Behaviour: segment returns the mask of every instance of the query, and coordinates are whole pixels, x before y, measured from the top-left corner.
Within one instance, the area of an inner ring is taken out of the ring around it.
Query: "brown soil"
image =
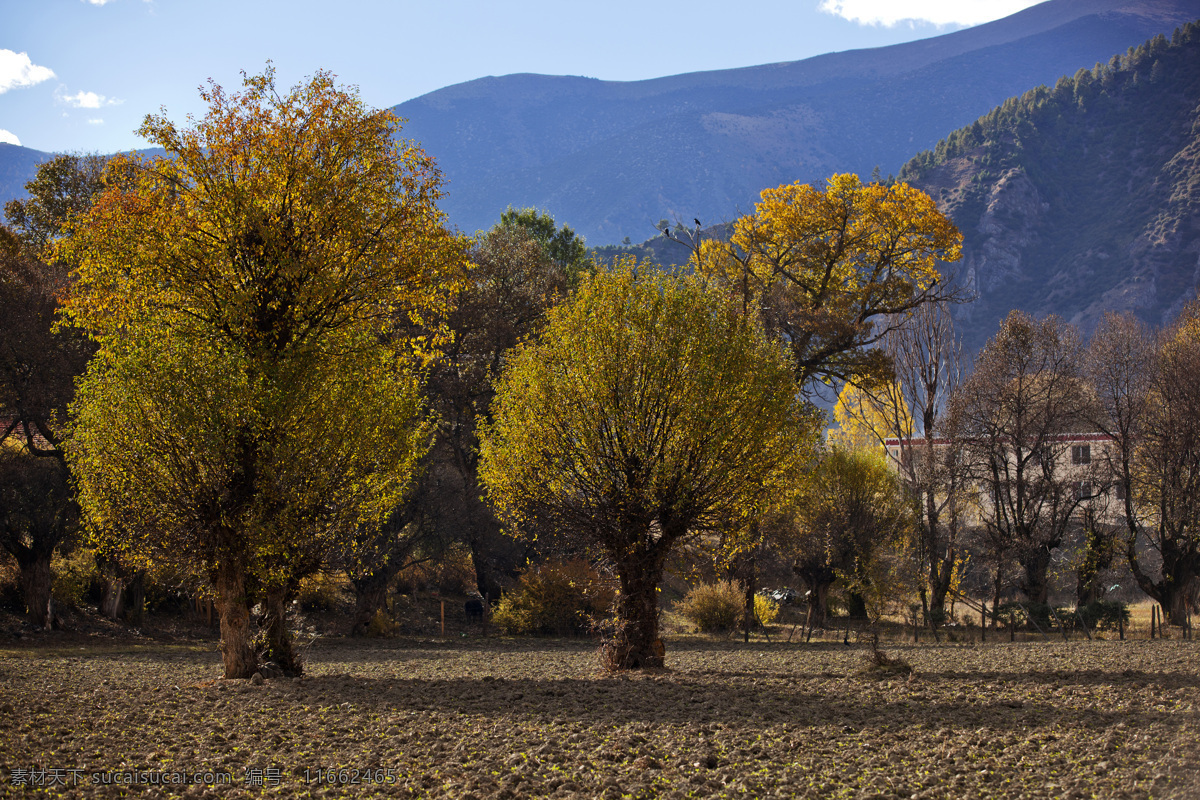
[[[668,640],[667,672],[613,676],[599,672],[595,644],[580,640],[408,639],[367,642],[322,638],[309,651],[309,677],[261,683],[217,680],[221,663],[212,641],[178,645],[47,634],[0,646],[0,794],[15,796],[361,796],[485,798],[553,797],[1072,798],[1200,797],[1200,644],[1176,640],[959,644],[883,644],[889,658],[912,666],[912,674],[870,668],[867,643],[743,643],[684,637]],[[92,783],[94,774],[141,772],[144,782],[175,772],[230,772],[229,786],[125,787]],[[264,786],[246,784],[247,770],[262,770]]]

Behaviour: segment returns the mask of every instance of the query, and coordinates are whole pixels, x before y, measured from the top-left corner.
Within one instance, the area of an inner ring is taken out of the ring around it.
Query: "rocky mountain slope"
[[[1185,302],[1195,297],[1200,278],[1200,24],[1188,24],[1169,39],[1161,35],[1101,65],[1015,97],[908,162],[899,177],[929,192],[963,231],[965,243],[960,275],[979,294],[976,302],[962,309],[970,346],[980,345],[1011,307],[1039,314],[1056,313],[1090,331],[1106,309],[1132,311],[1154,326],[1169,321]]]
[[[1200,16],[1198,0],[1052,0],[1002,20],[926,40],[882,48],[835,53],[801,61],[624,83],[574,77],[526,75],[484,78],[442,89],[394,107],[408,122],[404,131],[437,157],[451,184],[445,207],[454,223],[468,231],[491,225],[508,205],[543,207],[597,244],[646,239],[658,219],[699,217],[707,223],[732,218],[751,207],[762,188],[796,180],[818,181],[835,172],[896,171],[910,156],[1009,98],[1041,83],[1050,83]]]

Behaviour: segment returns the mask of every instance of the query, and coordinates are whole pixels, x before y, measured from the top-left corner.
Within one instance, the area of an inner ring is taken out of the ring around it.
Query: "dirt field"
[[[485,798],[564,797],[943,797],[947,798],[1200,797],[1200,644],[1178,640],[885,645],[885,651],[912,664],[913,675],[865,675],[867,645],[718,642],[689,636],[668,640],[668,672],[615,677],[600,673],[593,643],[582,641],[477,639],[320,640],[309,652],[309,676],[298,680],[222,681],[215,645],[116,644],[78,636],[0,644],[0,794],[12,796],[361,796]],[[226,785],[151,785],[180,777],[201,782],[231,778]],[[132,788],[104,781],[142,781]]]

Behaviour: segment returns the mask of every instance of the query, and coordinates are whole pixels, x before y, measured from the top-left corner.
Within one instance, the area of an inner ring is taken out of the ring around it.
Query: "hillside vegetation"
[[[1014,307],[1038,314],[1055,313],[1089,331],[1105,310],[1129,310],[1155,326],[1168,321],[1195,292],[1200,265],[1200,25],[1192,23],[1179,28],[1169,40],[1161,35],[1106,62],[1011,99],[911,160],[899,176],[932,194],[965,234],[962,275],[980,296],[965,312],[974,345],[996,328],[997,320]]]

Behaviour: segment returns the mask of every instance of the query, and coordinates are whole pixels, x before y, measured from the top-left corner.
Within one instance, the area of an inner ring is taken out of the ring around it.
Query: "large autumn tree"
[[[961,258],[961,234],[927,194],[904,184],[861,183],[855,174],[832,175],[824,190],[800,182],[764,190],[754,212],[735,221],[730,240],[693,241],[692,264],[702,273],[719,280],[741,297],[744,307],[761,315],[766,331],[788,344],[798,385],[807,391],[822,383],[868,383],[887,378],[890,368],[885,350],[875,346],[913,310],[935,300],[955,299],[957,294],[939,272],[940,265]]]
[[[369,109],[325,72],[281,95],[269,70],[245,79],[242,92],[227,94],[215,84],[201,93],[209,111],[182,129],[164,116],[148,116],[138,133],[167,152],[164,159],[121,161],[124,181],[100,196],[62,245],[65,258],[78,265],[68,311],[100,348],[79,386],[70,456],[88,526],[105,546],[173,563],[211,582],[220,614],[226,677],[249,677],[257,670],[258,653],[250,640],[249,609],[261,600],[275,619],[268,657],[291,659],[280,616],[299,576],[320,566],[358,526],[378,523],[402,500],[429,437],[409,337],[398,334],[398,322],[441,314],[459,271],[464,244],[446,231],[438,209],[441,176],[424,152],[396,138],[398,122],[389,112]]]
[[[668,553],[688,536],[733,528],[760,510],[794,458],[814,441],[813,418],[795,392],[790,363],[756,324],[698,279],[666,276],[625,263],[584,280],[572,299],[552,310],[540,339],[518,347],[498,381],[493,423],[483,428],[480,474],[494,503],[513,525],[532,527],[548,523],[609,557],[619,578],[616,634],[608,644],[608,664],[616,669],[663,666],[664,652],[658,633],[658,590]]]

